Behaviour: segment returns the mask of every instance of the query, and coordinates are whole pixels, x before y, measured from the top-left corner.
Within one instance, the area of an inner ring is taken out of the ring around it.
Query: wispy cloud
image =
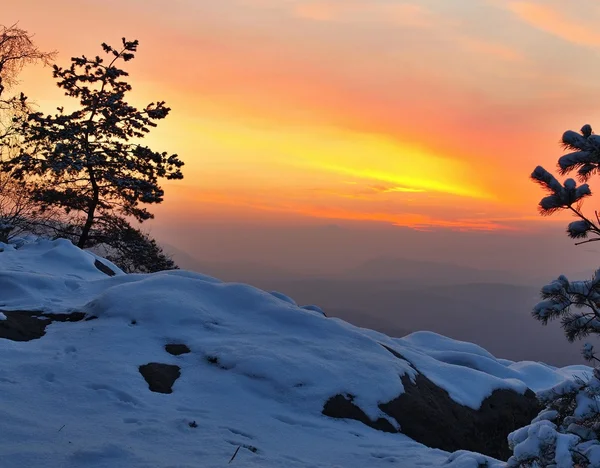
[[[586,24],[586,18],[576,18],[571,16],[573,9],[570,4],[568,8],[563,11],[545,4],[519,1],[512,1],[507,3],[507,8],[520,19],[532,26],[562,39],[568,42],[579,45],[593,47],[600,47],[600,32],[597,31],[596,25]],[[567,5],[566,1],[563,5]]]
[[[403,186],[393,185],[375,185],[368,188],[377,193],[392,193],[396,192],[405,193],[423,193],[427,190],[420,188]]]
[[[363,210],[358,207],[343,207],[319,203],[312,204],[306,201],[290,202],[271,197],[265,197],[262,193],[244,194],[231,193],[227,194],[217,191],[199,190],[195,196],[203,200],[203,206],[198,207],[200,210],[210,206],[218,205],[239,211],[239,208],[278,215],[282,214],[324,219],[351,221],[360,221],[380,223],[420,230],[428,230],[438,228],[448,229],[458,231],[483,231],[512,230],[515,229],[508,224],[488,219],[480,219],[473,217],[446,217],[397,209],[392,209],[388,211],[372,209]]]
[[[366,167],[358,168],[332,164],[325,164],[320,162],[313,165],[321,170],[335,174],[355,177],[364,181],[368,181],[377,182],[377,185],[369,185],[370,188],[376,187],[381,192],[408,192],[417,193],[432,192],[458,196],[475,199],[492,200],[494,196],[474,187],[466,186],[459,183],[452,183],[422,175],[413,174],[388,172]]]
[[[318,21],[344,22],[367,21],[422,28],[432,27],[435,23],[435,16],[428,10],[420,5],[412,3],[390,3],[377,1],[339,0],[310,0],[297,2],[291,5],[292,11],[297,17]]]
[[[427,193],[426,189],[404,186],[400,186],[396,184],[390,184],[382,183],[372,184],[354,181],[347,181],[342,184],[348,186],[346,190],[343,186],[337,190],[325,189],[317,189],[316,191],[328,196],[334,196],[344,198],[367,200],[372,201],[383,195],[398,193],[399,194],[418,194]]]
[[[504,44],[483,39],[471,36],[463,36],[458,39],[461,44],[468,52],[480,55],[485,56],[490,60],[497,59],[509,62],[522,62],[526,59],[521,51],[513,47]]]
[[[257,8],[285,11],[292,16],[306,20],[328,22],[342,22],[349,23],[366,21],[421,28],[429,28],[444,20],[442,16],[435,15],[432,11],[415,2],[403,2],[397,1],[391,2],[379,0],[250,0],[237,0],[241,5]]]
[[[584,47],[600,46],[600,31],[591,26],[600,19],[598,0],[571,2],[560,0],[243,0],[217,1],[178,0],[175,6],[156,0],[149,1],[141,23],[134,2],[107,1],[120,7],[118,18],[92,0],[82,0],[82,8],[93,21],[65,28],[74,15],[71,0],[29,0],[3,5],[3,16],[16,20],[25,17],[43,49],[60,49],[62,66],[69,56],[96,51],[98,39],[132,25],[143,46],[132,75],[139,99],[164,98],[175,112],[150,138],[151,143],[186,156],[186,180],[226,195],[237,189],[240,195],[231,199],[231,215],[276,209],[278,218],[318,197],[321,214],[334,213],[394,220],[405,209],[431,217],[420,224],[433,223],[439,217],[469,225],[468,218],[490,221],[490,215],[534,214],[540,193],[526,176],[537,163],[552,165],[559,150],[555,142],[568,121],[576,125],[582,115],[597,116],[597,104],[585,97],[600,94],[597,76],[600,67]],[[27,69],[23,89],[46,109],[54,109],[62,97],[45,71]],[[269,191],[246,207],[242,202],[259,188]],[[193,199],[204,206],[214,202],[198,193]],[[285,207],[272,208],[273,199],[280,199]],[[183,213],[189,202],[172,206]],[[356,180],[355,187],[344,186],[344,180]],[[54,12],[58,22],[46,22]],[[214,200],[215,212],[224,205]],[[408,222],[404,214],[397,222]],[[73,35],[84,39],[72,42]]]

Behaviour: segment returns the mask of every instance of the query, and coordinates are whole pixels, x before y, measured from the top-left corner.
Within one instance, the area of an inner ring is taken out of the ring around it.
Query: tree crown
[[[155,151],[137,142],[171,112],[164,101],[154,102],[140,110],[127,102],[126,97],[133,87],[125,80],[129,74],[117,66],[121,62],[128,62],[134,58],[138,47],[138,40],[130,41],[123,38],[119,50],[103,43],[101,47],[110,60],[97,56],[91,59],[85,56],[72,58],[69,68],[53,67],[53,75],[67,96],[77,99],[79,108],[69,113],[60,107],[55,115],[44,115],[40,112],[31,113],[21,127],[22,139],[28,143],[22,147],[18,155],[5,163],[3,167],[18,179],[33,175],[36,180],[32,188],[36,199],[43,207],[60,206],[68,214],[77,213],[83,216],[79,246],[84,247],[94,220],[115,214],[132,217],[141,222],[154,216],[142,205],[162,203],[164,194],[158,179],[183,179],[181,169],[184,164],[176,154]]]

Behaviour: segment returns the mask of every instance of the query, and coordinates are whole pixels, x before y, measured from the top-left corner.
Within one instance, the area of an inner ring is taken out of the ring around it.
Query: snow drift
[[[226,283],[197,273],[174,271],[145,275],[127,275],[105,260],[100,260],[116,274],[110,278],[94,265],[98,258],[64,240],[35,240],[0,245],[0,328],[12,319],[9,313],[42,312],[48,314],[82,313],[89,319],[71,323],[50,323],[43,338],[22,343],[0,338],[0,466],[57,467],[170,467],[225,466],[236,452],[232,465],[266,467],[368,467],[387,466],[438,466],[448,461],[449,453],[420,445],[403,435],[376,431],[356,421],[331,419],[321,413],[326,400],[336,395],[352,395],[352,401],[372,420],[383,418],[398,430],[398,422],[382,411],[379,404],[393,400],[405,391],[401,377],[414,380],[418,372],[447,392],[454,402],[477,411],[494,390],[505,389],[521,394],[554,386],[572,375],[590,370],[583,366],[558,369],[538,363],[501,361],[478,346],[422,331],[400,339],[353,326],[336,318],[328,318],[316,307],[300,307],[284,295],[265,292],[247,285]],[[168,364],[181,370],[169,394],[151,392],[139,368],[150,363]],[[475,467],[485,457],[462,452],[452,455],[448,467]],[[166,345],[186,345],[190,352],[174,356],[165,350]]]

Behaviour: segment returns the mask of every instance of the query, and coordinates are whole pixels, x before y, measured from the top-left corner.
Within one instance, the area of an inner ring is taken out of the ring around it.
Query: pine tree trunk
[[[94,221],[96,207],[97,207],[99,199],[99,188],[92,167],[88,165],[88,172],[93,191],[93,195],[88,206],[87,218],[78,241],[77,246],[82,249],[84,248],[88,240],[90,231]]]
[[[88,215],[81,234],[77,244],[79,248],[83,249],[88,239],[91,228],[93,224],[95,207],[95,205],[93,208],[91,203],[88,211]]]

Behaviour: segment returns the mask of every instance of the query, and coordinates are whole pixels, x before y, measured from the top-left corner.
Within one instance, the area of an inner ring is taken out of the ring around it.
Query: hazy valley
[[[558,322],[545,327],[531,317],[531,310],[538,300],[540,288],[551,278],[534,278],[499,270],[481,270],[452,264],[399,259],[374,259],[337,273],[314,275],[253,262],[202,262],[182,252],[171,249],[177,262],[184,268],[211,275],[226,281],[247,283],[266,290],[276,290],[292,297],[300,304],[317,304],[330,316],[339,317],[356,325],[377,330],[392,336],[400,337],[414,331],[429,330],[457,339],[476,343],[498,356],[506,359],[540,361],[559,366],[583,362],[581,355],[582,342],[568,343]],[[585,279],[587,274],[582,272],[577,278]]]

